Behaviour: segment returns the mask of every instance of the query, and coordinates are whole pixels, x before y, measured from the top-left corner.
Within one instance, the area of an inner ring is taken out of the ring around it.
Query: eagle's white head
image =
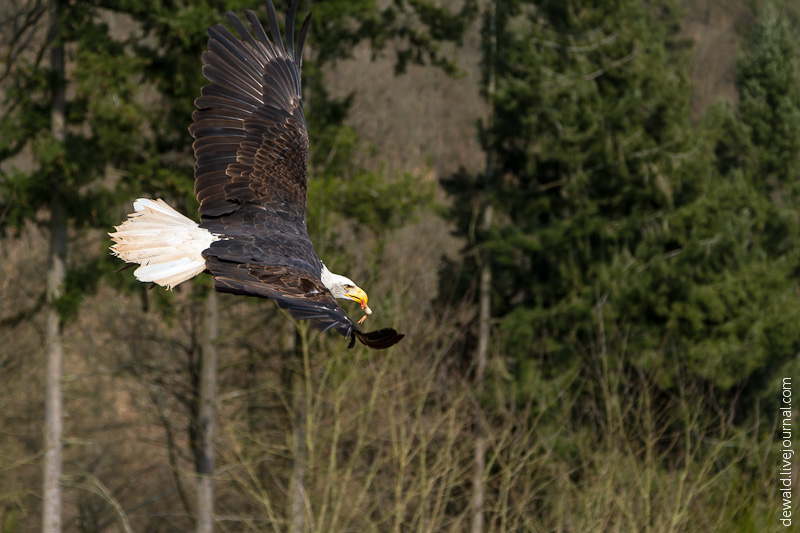
[[[323,263],[321,275],[321,280],[325,286],[335,298],[344,299],[349,299],[358,302],[367,315],[373,314],[368,305],[368,297],[366,293],[351,280],[349,278],[330,272]]]

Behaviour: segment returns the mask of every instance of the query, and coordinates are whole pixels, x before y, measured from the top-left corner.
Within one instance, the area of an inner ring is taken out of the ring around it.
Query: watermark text
[[[792,445],[792,387],[791,378],[783,378],[782,383],[779,420],[780,455],[779,480],[779,494],[781,499],[780,520],[783,526],[792,526],[792,468],[794,452]]]

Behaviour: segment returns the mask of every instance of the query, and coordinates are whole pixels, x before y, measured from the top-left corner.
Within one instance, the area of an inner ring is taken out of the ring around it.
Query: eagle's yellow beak
[[[360,303],[361,307],[367,315],[373,314],[371,310],[367,304],[368,300],[368,296],[361,288],[357,287],[353,287],[345,292],[345,297],[346,297]]]

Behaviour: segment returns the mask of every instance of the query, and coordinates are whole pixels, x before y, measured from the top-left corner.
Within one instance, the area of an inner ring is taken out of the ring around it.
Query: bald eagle
[[[271,40],[252,11],[245,12],[253,33],[230,11],[225,15],[241,38],[237,38],[221,25],[209,28],[209,50],[202,55],[204,77],[209,81],[197,99],[191,130],[195,159],[195,193],[200,204],[198,225],[160,200],[139,199],[134,202],[134,212],[112,234],[112,253],[127,262],[140,264],[133,275],[142,282],[152,282],[169,289],[205,271],[212,273],[216,291],[273,299],[297,320],[310,320],[319,331],[334,330],[350,340],[351,349],[357,339],[370,348],[389,348],[404,337],[392,328],[363,333],[336,302],[336,298],[357,301],[366,314],[371,314],[366,293],[347,277],[332,273],[319,258],[308,235],[306,219],[308,138],[303,111],[300,75],[303,45],[309,28],[310,14],[305,19],[294,47],[294,26],[298,0],[290,3],[285,26],[287,39],[284,45],[271,0],[266,0]]]

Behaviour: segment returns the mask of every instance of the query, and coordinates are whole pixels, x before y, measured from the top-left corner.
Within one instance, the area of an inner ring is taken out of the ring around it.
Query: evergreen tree
[[[773,1],[760,4],[758,20],[751,30],[737,59],[736,85],[740,95],[739,112],[754,150],[752,173],[765,189],[780,196],[784,202],[794,201],[798,193],[798,155],[800,151],[800,87],[798,83],[798,52],[795,38],[797,27],[792,27],[789,17],[777,8]]]
[[[77,229],[110,227],[117,217],[115,179],[143,162],[142,151],[144,144],[142,108],[135,96],[142,79],[143,60],[133,53],[130,39],[114,35],[110,27],[111,15],[91,3],[63,4],[59,31],[55,38],[64,44],[68,66],[65,110],[66,132],[63,140],[54,139],[50,127],[51,93],[49,83],[51,65],[43,61],[43,54],[31,48],[9,56],[15,59],[6,66],[11,75],[3,80],[3,112],[0,123],[0,210],[3,214],[0,226],[17,230],[27,221],[36,221],[36,212],[50,205],[52,195],[56,190],[64,204],[69,225]],[[74,316],[82,295],[96,284],[100,266],[94,256],[83,255],[70,261],[66,284],[58,304],[63,317]],[[33,165],[18,156],[27,149],[31,150]],[[34,16],[46,19],[50,13],[43,9]]]
[[[701,330],[709,339],[705,342],[721,362],[722,384],[743,383],[748,396],[761,395],[767,382],[786,372],[784,364],[795,365],[800,339],[796,326],[800,317],[797,276],[800,271],[800,253],[798,239],[800,213],[797,208],[800,147],[800,93],[797,82],[800,71],[794,37],[798,29],[776,1],[758,5],[756,20],[743,39],[736,66],[736,84],[740,97],[737,109],[724,102],[707,113],[714,158],[714,188],[703,199],[716,205],[705,207],[724,222],[725,232],[720,232],[709,248],[716,262],[717,276],[716,283],[725,289],[713,292],[715,299],[709,299],[710,319]],[[719,323],[719,328],[712,332],[708,327]],[[775,403],[775,398],[767,396],[767,404]],[[722,334],[726,342],[715,342]]]
[[[68,207],[69,217],[80,227],[92,226],[105,227],[113,218],[108,209],[115,201],[110,188],[100,179],[141,160],[142,137],[140,107],[133,96],[140,83],[143,61],[132,53],[127,41],[111,33],[107,17],[90,3],[63,5],[62,30],[54,37],[65,44],[70,65],[66,123],[68,133],[63,142],[54,141],[50,133],[50,88],[48,84],[50,65],[42,60],[43,55],[35,50],[22,51],[7,68],[13,74],[4,80],[2,122],[0,126],[0,161],[4,162],[0,184],[0,205],[5,216],[1,222],[7,227],[18,227],[38,209],[48,204],[53,190],[59,187]],[[26,148],[32,149],[35,162],[32,168],[21,168],[16,156]],[[50,13],[42,11],[36,16],[45,17]]]
[[[722,104],[711,110],[700,132],[689,121],[688,48],[680,36],[680,15],[669,1],[622,0],[613,2],[571,2],[514,3],[499,12],[495,125],[482,131],[483,143],[497,152],[496,178],[487,187],[482,176],[459,174],[445,184],[455,199],[453,214],[461,234],[469,236],[493,261],[494,316],[499,317],[497,351],[504,354],[519,391],[530,391],[535,376],[559,377],[570,366],[592,371],[591,356],[601,352],[647,371],[661,386],[670,387],[679,376],[694,376],[726,391],[797,353],[800,339],[792,326],[800,317],[797,299],[796,211],[793,205],[797,151],[797,67],[785,20],[769,14],[755,28],[739,61],[737,83],[743,97],[738,111]],[[475,198],[490,191],[496,221],[488,232],[476,231]],[[474,268],[466,267],[466,280],[474,279]]]
[[[676,352],[690,372],[724,390],[735,387],[733,397],[743,388],[749,396],[763,389],[765,379],[779,372],[782,364],[793,359],[800,346],[800,336],[795,325],[800,318],[797,279],[800,256],[798,252],[797,163],[800,135],[796,120],[800,107],[796,80],[800,73],[788,23],[767,3],[744,42],[737,64],[737,86],[741,97],[738,110],[723,102],[710,109],[702,126],[709,153],[704,180],[698,180],[696,197],[669,216],[669,229],[645,245],[672,251],[672,259],[660,266],[650,263],[643,273],[641,288],[631,290],[630,300],[636,313],[647,313],[647,309],[659,310],[655,324],[640,329],[650,340],[650,359],[663,369],[669,367],[665,355]],[[655,348],[659,338],[664,336],[654,326],[660,322],[670,329],[666,349]],[[739,415],[748,414],[747,408],[740,408]]]
[[[580,10],[571,2],[513,3],[498,10],[495,109],[495,124],[481,134],[484,143],[496,152],[497,167],[491,191],[496,223],[476,241],[492,257],[495,296],[494,315],[502,318],[502,348],[522,368],[536,355],[552,363],[542,370],[553,373],[596,340],[595,308],[615,290],[627,257],[632,257],[648,232],[664,223],[665,214],[689,194],[693,186],[684,169],[688,163],[683,155],[691,151],[688,123],[687,47],[680,39],[679,15],[666,2],[623,1],[582,3]],[[446,185],[456,199],[456,206],[471,205],[468,198],[481,188],[481,178],[461,175]],[[456,211],[460,231],[469,235],[471,214]],[[608,310],[606,319],[613,321],[623,309]]]

